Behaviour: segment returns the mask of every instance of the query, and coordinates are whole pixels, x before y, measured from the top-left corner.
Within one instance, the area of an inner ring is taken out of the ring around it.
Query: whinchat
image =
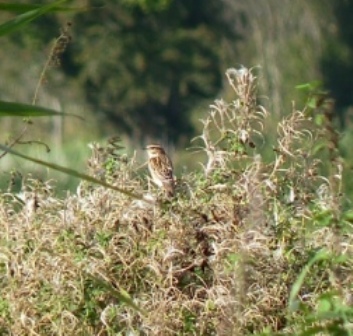
[[[172,197],[174,195],[175,183],[173,173],[173,166],[171,161],[162,146],[155,144],[149,145],[146,148],[148,155],[148,166],[153,182],[158,186],[163,189],[168,197]]]

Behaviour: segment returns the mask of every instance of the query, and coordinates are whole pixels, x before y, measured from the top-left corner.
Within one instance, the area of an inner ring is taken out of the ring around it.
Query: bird
[[[172,161],[166,153],[162,146],[158,144],[151,144],[146,147],[147,152],[148,156],[148,165],[149,171],[153,181],[156,185],[164,190],[167,197],[173,197],[175,190],[175,184],[173,172],[173,168]]]

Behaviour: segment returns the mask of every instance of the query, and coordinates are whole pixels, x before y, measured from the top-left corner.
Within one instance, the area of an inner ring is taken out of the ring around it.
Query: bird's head
[[[147,153],[149,158],[157,157],[157,156],[165,154],[165,152],[161,145],[156,144],[152,144],[147,146],[146,147]]]

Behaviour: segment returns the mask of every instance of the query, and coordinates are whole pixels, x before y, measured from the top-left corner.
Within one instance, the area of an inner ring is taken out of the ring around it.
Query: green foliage
[[[299,275],[292,287],[291,290],[289,298],[288,307],[289,305],[289,310],[293,311],[297,310],[298,305],[299,303],[296,299],[307,275],[310,269],[313,265],[315,263],[322,260],[327,260],[329,256],[327,252],[328,251],[322,250],[317,252],[313,258],[307,263]]]
[[[83,87],[88,101],[97,113],[103,113],[116,128],[128,134],[138,142],[143,142],[148,138],[178,140],[181,135],[190,135],[192,130],[190,113],[197,103],[215,96],[221,87],[221,47],[225,38],[231,38],[231,29],[221,17],[223,9],[222,4],[217,1],[208,1],[207,6],[200,6],[194,2],[184,1],[156,2],[142,1],[107,3],[97,10],[76,16],[74,29],[76,35],[81,37],[74,45],[75,50],[68,60],[68,71],[78,76],[79,85]],[[108,26],[102,26],[100,22],[105,22]]]
[[[335,19],[331,28],[325,28],[328,34],[320,64],[324,80],[325,85],[330,91],[336,102],[336,113],[340,120],[340,125],[343,129],[346,126],[345,121],[345,117],[350,108],[353,104],[353,94],[351,82],[353,71],[352,56],[353,58],[353,30],[350,23],[353,9],[353,0],[338,0],[332,3],[331,10],[335,17]]]
[[[87,114],[92,113],[99,118],[96,124],[106,132],[112,132],[111,125],[128,134],[137,142],[145,140],[143,129],[151,137],[166,142],[178,139],[185,141],[199,118],[197,111],[204,103],[204,99],[218,95],[222,70],[230,62],[260,64],[265,75],[263,93],[272,98],[274,114],[287,109],[286,104],[293,99],[293,86],[301,80],[321,79],[334,95],[338,108],[336,112],[343,116],[349,106],[350,96],[349,81],[350,75],[351,31],[346,23],[350,19],[351,1],[313,1],[309,3],[301,1],[286,1],[279,8],[273,1],[260,9],[254,0],[236,3],[210,1],[206,6],[180,1],[166,1],[127,0],[117,2],[91,1],[84,7],[75,6],[75,2],[54,6],[50,12],[55,15],[43,16],[28,25],[4,45],[2,57],[7,81],[1,86],[5,95],[15,96],[11,89],[20,80],[31,78],[37,74],[27,73],[39,66],[49,42],[68,19],[74,23],[73,42],[62,58],[62,68],[53,74],[55,81],[49,79],[42,96],[58,97],[62,101],[78,102],[82,106],[86,102],[80,94],[84,92],[90,102]],[[4,11],[21,14],[39,9],[40,5],[24,0],[21,4],[4,3],[0,7]],[[31,95],[33,84],[26,81],[21,86],[21,91],[27,97]],[[19,64],[15,64],[12,54],[19,54]],[[81,15],[75,16],[71,14],[79,11]],[[64,77],[61,69],[69,75]],[[158,136],[165,129],[164,135]]]
[[[305,102],[306,109],[305,113],[306,113],[308,117],[313,117],[316,124],[321,127],[325,127],[325,113],[321,113],[317,108],[322,107],[323,103],[329,96],[328,91],[323,89],[323,84],[319,81],[314,81],[308,83],[297,85],[295,88],[304,92],[307,98],[306,104]]]
[[[156,12],[164,10],[168,7],[173,0],[121,0],[123,4],[132,7],[139,7],[144,10],[142,11],[149,12]]]

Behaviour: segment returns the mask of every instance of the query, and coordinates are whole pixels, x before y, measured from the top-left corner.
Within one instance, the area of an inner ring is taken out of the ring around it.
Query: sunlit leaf
[[[310,98],[309,99],[306,105],[311,108],[314,109],[316,108],[318,104],[317,103],[318,101],[316,96]]]
[[[310,83],[303,83],[305,84],[300,84],[295,86],[296,89],[303,90],[309,90],[311,86],[310,87]]]
[[[325,119],[324,115],[320,114],[316,114],[314,120],[315,124],[318,126],[322,126],[324,123]],[[309,105],[310,101],[308,104],[309,107],[315,108]],[[315,105],[312,106],[316,106],[316,103],[315,101]]]
[[[312,91],[317,89],[322,86],[322,82],[320,81],[312,81],[310,82],[296,85],[295,88],[299,90],[308,91]]]
[[[330,311],[332,307],[331,302],[329,299],[322,299],[320,300],[319,300],[317,309],[319,313],[322,313]]]

